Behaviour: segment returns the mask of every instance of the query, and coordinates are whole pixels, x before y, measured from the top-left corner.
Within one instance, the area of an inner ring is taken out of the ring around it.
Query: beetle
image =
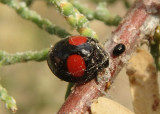
[[[64,39],[55,44],[55,46],[51,48],[51,49],[49,52],[47,61],[49,67],[55,76],[56,76],[62,80],[69,82],[78,83],[84,83],[89,81],[93,79],[97,76],[98,72],[101,71],[109,65],[109,60],[108,55],[102,48],[99,44],[98,41],[92,38],[87,37],[83,36],[71,36],[69,37]]]
[[[125,50],[125,45],[121,43],[119,44],[118,44],[114,47],[113,52],[113,56],[115,56],[116,57],[121,55]]]

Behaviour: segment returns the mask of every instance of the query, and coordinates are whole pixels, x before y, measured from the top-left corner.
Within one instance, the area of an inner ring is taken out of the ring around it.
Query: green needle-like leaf
[[[5,103],[7,108],[10,109],[14,114],[17,110],[17,108],[15,99],[11,96],[8,95],[7,90],[0,85],[0,99]]]
[[[71,3],[66,0],[49,0],[57,9],[65,18],[71,26],[75,28],[80,34],[86,36],[97,39],[98,37],[96,33],[97,32],[95,32],[90,28],[89,27],[89,23],[88,19],[75,8]]]
[[[42,18],[41,16],[34,11],[28,9],[28,8],[25,3],[25,2],[18,3],[14,0],[0,0],[0,2],[7,5],[15,10],[21,17],[25,19],[33,22],[39,27],[42,29],[46,30],[48,33],[56,35],[62,38],[64,38],[68,36],[70,36],[70,34],[65,30],[55,25],[54,25],[47,19]]]
[[[21,62],[34,61],[43,61],[47,59],[47,57],[49,49],[47,48],[48,49],[44,49],[40,51],[36,51],[32,52],[34,51],[23,52],[19,53],[21,52],[17,52],[16,54],[10,54],[4,51],[0,51],[0,66],[3,65],[7,65]]]

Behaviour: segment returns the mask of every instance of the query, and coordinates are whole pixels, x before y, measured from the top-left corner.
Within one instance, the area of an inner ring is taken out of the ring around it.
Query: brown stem
[[[154,12],[148,10],[147,8],[150,7],[152,8],[153,5],[149,6],[151,3],[152,5],[151,0],[149,2],[146,0],[138,0],[130,11],[123,20],[122,22],[113,33],[111,38],[105,43],[104,47],[105,51],[109,53],[110,59],[110,63],[109,68],[107,68],[105,72],[98,75],[98,78],[102,79],[109,78],[110,81],[113,80],[128,60],[136,48],[136,47],[146,35],[153,33],[155,29],[159,22],[159,19],[155,16]],[[94,80],[82,85],[76,85],[71,93],[61,108],[58,113],[60,114],[67,113],[84,113],[90,110],[90,105],[93,99],[97,98],[98,97],[103,95],[101,94],[105,91],[107,83],[106,84],[107,80],[102,80],[98,82]],[[112,52],[114,48],[118,43],[122,43],[126,46],[126,50],[122,55],[118,57],[114,57],[112,56]],[[159,4],[155,4],[154,0],[153,0],[154,4],[154,6],[158,6],[157,9],[159,6]],[[146,8],[146,4],[148,5]],[[151,22],[151,26],[149,26],[150,24]]]

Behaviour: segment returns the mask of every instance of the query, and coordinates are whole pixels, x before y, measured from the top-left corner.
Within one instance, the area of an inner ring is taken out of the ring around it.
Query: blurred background
[[[60,80],[53,75],[49,69],[46,61],[42,62],[37,62],[32,61],[25,63],[19,63],[12,65],[4,66],[0,67],[0,82],[8,91],[9,95],[13,96],[16,99],[18,108],[17,114],[51,114],[56,113],[63,103],[66,90],[67,86],[66,82]],[[54,35],[49,34],[43,30],[39,29],[35,24],[29,21],[23,19],[12,9],[5,5],[0,3],[0,50],[4,50],[10,53],[22,52],[31,50],[33,51],[40,50],[49,47],[54,44],[61,39]],[[128,78],[125,73],[124,68],[119,75],[115,80],[111,88],[106,97],[107,97],[116,101],[123,105],[129,109],[132,110],[131,96],[130,93]],[[76,31],[67,24],[63,17],[56,12],[55,8],[51,6],[49,8],[43,0],[35,0],[35,1],[30,8],[31,9],[39,13],[43,17],[47,18],[57,25],[69,31],[74,35],[79,35]],[[90,27],[95,30],[99,34],[100,42],[104,42],[110,35],[114,28],[115,27],[110,27],[99,21],[94,20],[90,22]],[[124,16],[127,10],[121,2],[115,2],[117,3],[108,7],[110,11],[121,16]],[[4,103],[0,101],[0,114],[11,114],[11,112],[5,108]],[[81,0],[82,3],[88,5],[88,8],[95,9],[97,4],[92,3],[85,0]]]

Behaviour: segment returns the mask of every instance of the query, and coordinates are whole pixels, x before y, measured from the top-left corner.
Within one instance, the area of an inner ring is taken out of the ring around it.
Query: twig
[[[130,2],[128,1],[130,0],[122,0],[126,8],[130,8],[131,6]]]
[[[34,51],[23,52],[19,53],[21,52],[17,52],[16,54],[8,54],[7,52],[3,51],[0,50],[0,66],[3,65],[7,65],[21,62],[25,62],[34,60],[35,61],[42,61],[46,60],[48,53],[49,49],[47,48],[48,49],[44,49],[40,51],[38,51],[32,52]]]
[[[101,2],[105,2],[110,5],[114,4],[119,1],[122,1],[126,8],[129,8],[131,6],[129,0],[92,0],[92,1],[97,3],[98,1],[98,3]]]
[[[67,90],[65,95],[65,99],[67,99],[67,98],[71,92],[71,89],[74,85],[74,83],[68,83],[68,85]]]
[[[160,27],[159,25],[156,29],[155,34],[153,38],[153,39],[150,40],[151,50],[150,50],[152,55],[154,58],[154,59],[156,66],[157,70],[160,70]]]
[[[65,30],[59,27],[52,24],[48,19],[44,19],[38,14],[34,11],[28,9],[28,8],[25,3],[25,2],[18,3],[14,0],[0,0],[0,2],[7,5],[12,8],[23,18],[27,20],[29,20],[33,22],[39,27],[42,29],[46,30],[48,33],[56,35],[62,38],[64,38],[70,35],[70,33],[69,33]]]
[[[5,103],[7,108],[10,109],[14,114],[17,110],[17,108],[15,99],[11,96],[9,96],[5,88],[3,88],[0,84],[0,99]]]
[[[98,37],[96,33],[97,32],[95,32],[90,28],[89,27],[89,22],[87,18],[82,14],[69,2],[66,1],[68,0],[49,0],[57,9],[65,18],[69,23],[72,27],[73,27],[82,35],[97,39],[98,39]]]
[[[127,15],[122,22],[118,27],[113,33],[111,38],[105,43],[104,47],[106,52],[108,52],[110,57],[110,63],[109,67],[104,74],[100,74],[98,77],[103,80],[98,82],[94,80],[93,80],[85,84],[79,85],[76,86],[71,93],[59,111],[59,114],[68,113],[84,113],[88,111],[92,100],[102,95],[102,94],[106,88],[106,81],[108,81],[104,79],[108,78],[111,81],[117,75],[124,65],[128,60],[136,48],[136,46],[140,43],[142,39],[146,37],[146,35],[150,34],[155,31],[156,26],[159,24],[159,19],[154,12],[151,11],[145,8],[149,8],[144,5],[147,4],[142,1],[137,1],[134,6]],[[122,43],[126,46],[126,50],[121,56],[117,57],[113,57],[112,52],[114,48],[118,43]],[[155,4],[158,9],[159,5],[160,4]],[[152,9],[151,5],[150,9]]]
[[[133,102],[134,112],[137,114],[160,114],[160,101],[158,85],[158,74],[153,58],[150,53],[145,50],[138,49],[136,55],[131,58],[127,67],[127,75],[128,73],[131,88],[132,102]]]
[[[116,26],[120,23],[121,19],[121,17],[117,15],[115,15],[110,12],[109,11],[106,7],[106,4],[104,3],[99,3],[98,8],[97,6],[96,11],[91,10],[78,2],[79,1],[75,1],[71,0],[73,5],[83,14],[90,20],[96,19],[101,21],[105,23],[107,25],[111,25]]]

